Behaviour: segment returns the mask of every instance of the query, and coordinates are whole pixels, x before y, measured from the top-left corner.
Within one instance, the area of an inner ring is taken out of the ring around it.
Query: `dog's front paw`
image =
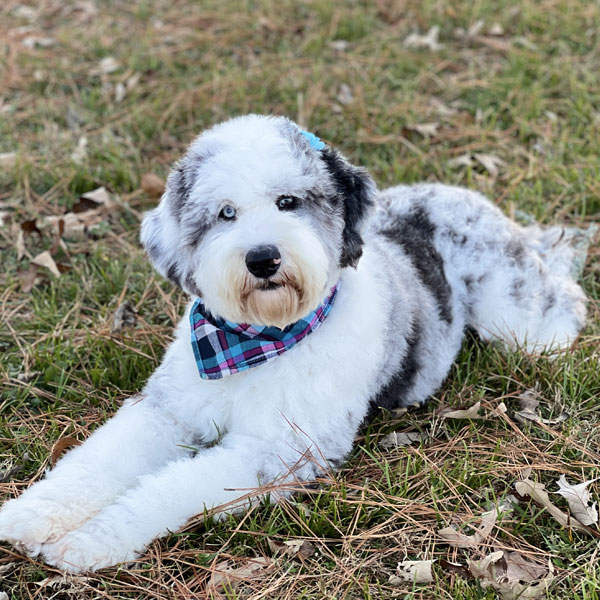
[[[143,549],[137,550],[132,546],[126,538],[119,538],[118,531],[108,529],[97,524],[88,523],[79,529],[68,533],[57,542],[45,544],[41,547],[41,554],[46,562],[63,570],[75,573],[94,571],[123,562],[131,561],[139,556]]]
[[[39,554],[40,544],[57,541],[68,532],[77,528],[101,509],[103,504],[102,500],[99,495],[95,498],[86,497],[82,494],[69,498],[62,496],[54,489],[42,482],[26,491],[21,497],[5,502],[0,511],[0,540],[9,542],[19,548],[25,549],[29,555]]]
[[[20,549],[24,549],[28,554],[33,556],[38,554],[42,543],[51,540],[57,540],[68,531],[68,525],[65,521],[59,507],[54,503],[47,500],[23,498],[18,498],[6,502],[0,511],[0,540],[7,541]],[[78,526],[77,522],[73,527]]]

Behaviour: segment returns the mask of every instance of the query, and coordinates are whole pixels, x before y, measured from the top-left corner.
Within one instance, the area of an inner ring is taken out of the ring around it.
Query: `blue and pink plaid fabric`
[[[256,326],[248,324],[241,324],[214,317],[208,312],[200,299],[195,302],[190,312],[191,334],[192,346],[201,379],[213,380],[257,366],[278,356],[292,347],[300,340],[314,331],[321,325],[331,310],[339,284],[332,288],[331,293],[317,309],[298,321],[288,326],[284,330],[271,326]]]

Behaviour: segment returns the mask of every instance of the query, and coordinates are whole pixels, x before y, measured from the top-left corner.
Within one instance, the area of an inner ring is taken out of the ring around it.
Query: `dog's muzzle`
[[[278,270],[281,264],[281,254],[276,246],[268,245],[270,246],[260,246],[249,251],[246,255],[245,261],[248,271],[257,278],[267,279],[273,276]]]

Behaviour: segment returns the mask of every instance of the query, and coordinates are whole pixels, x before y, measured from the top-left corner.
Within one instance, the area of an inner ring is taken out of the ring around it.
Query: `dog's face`
[[[146,214],[142,226],[141,238],[151,260],[159,272],[193,295],[201,297],[210,313],[232,321],[285,327],[317,307],[337,280],[342,268],[356,265],[362,253],[361,229],[373,203],[375,185],[366,171],[351,165],[331,148],[315,149],[297,126],[285,118],[250,115],[228,121],[207,131],[196,139],[169,175],[166,191],[158,207]]]

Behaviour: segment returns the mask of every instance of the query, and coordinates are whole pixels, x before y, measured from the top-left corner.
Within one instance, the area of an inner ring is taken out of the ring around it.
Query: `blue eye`
[[[276,204],[279,210],[290,210],[294,209],[297,205],[298,200],[294,197],[290,196],[282,196],[277,199]]]
[[[236,212],[235,208],[230,205],[225,205],[227,206],[224,206],[219,215],[219,217],[224,219],[227,220],[231,220],[235,219],[236,215]]]

